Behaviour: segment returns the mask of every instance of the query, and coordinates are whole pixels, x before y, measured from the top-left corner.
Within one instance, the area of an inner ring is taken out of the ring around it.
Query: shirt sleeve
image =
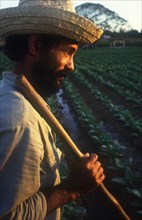
[[[44,220],[46,216],[47,211],[47,207],[46,200],[44,196],[41,192],[39,192],[30,197],[26,200],[21,203],[16,207],[11,210],[7,215],[2,218],[2,220],[40,220]]]
[[[38,193],[40,186],[40,166],[44,153],[43,146],[40,135],[37,128],[33,127],[30,125],[23,124],[19,124],[14,128],[3,130],[1,133],[0,159],[0,180],[1,178],[0,185],[0,215],[4,215],[13,210],[14,215],[21,210],[21,214],[26,213],[32,216],[33,209],[37,210],[34,214],[43,212],[41,211],[45,209],[46,204],[43,193]],[[23,220],[25,218],[18,218]],[[35,220],[36,218],[32,218]]]

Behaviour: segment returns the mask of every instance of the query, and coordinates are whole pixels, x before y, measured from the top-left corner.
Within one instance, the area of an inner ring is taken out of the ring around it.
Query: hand
[[[91,154],[93,155],[86,154],[81,160],[81,161],[76,163],[71,170],[70,174],[66,181],[66,186],[68,190],[73,191],[73,190],[78,192],[85,193],[96,187],[97,185],[101,184],[105,177],[104,173],[103,172],[103,167],[102,169],[101,164],[98,160],[98,156],[95,154]]]

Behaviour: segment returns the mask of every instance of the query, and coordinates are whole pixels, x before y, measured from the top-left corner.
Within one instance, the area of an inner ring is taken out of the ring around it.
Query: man
[[[16,87],[16,79],[19,74],[24,74],[29,81],[41,96],[45,98],[58,90],[62,81],[74,68],[73,58],[78,48],[78,44],[93,43],[102,33],[101,29],[97,29],[95,25],[86,19],[82,18],[75,14],[74,8],[70,0],[57,0],[53,1],[45,0],[20,0],[19,7],[1,10],[0,36],[5,40],[4,52],[11,60],[15,61],[15,68],[10,72],[3,72],[3,78],[0,83],[1,89],[0,136],[1,134],[0,159],[0,219],[36,220],[49,219],[60,220],[60,207],[66,203],[79,197],[101,183],[104,179],[103,169],[98,159],[97,155],[92,155],[86,154],[83,159],[77,163],[71,170],[69,177],[61,183],[58,167],[60,160],[60,154],[55,145],[55,141],[53,132],[49,126],[24,96],[20,90]]]

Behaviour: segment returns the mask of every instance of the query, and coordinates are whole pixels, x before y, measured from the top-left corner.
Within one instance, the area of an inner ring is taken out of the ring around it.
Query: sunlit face
[[[33,79],[36,89],[39,93],[41,96],[46,97],[53,93],[54,91],[54,93],[58,91],[64,78],[68,76],[74,69],[74,64],[73,59],[76,52],[78,48],[78,45],[66,41],[62,41],[62,42],[58,44],[47,50],[42,49],[39,54],[39,58],[38,59],[35,63],[33,67]]]

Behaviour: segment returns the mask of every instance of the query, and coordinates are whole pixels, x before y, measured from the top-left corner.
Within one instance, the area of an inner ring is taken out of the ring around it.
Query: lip
[[[61,80],[65,80],[63,79],[66,77],[62,76],[57,77]]]
[[[59,78],[63,78],[67,77],[68,74],[62,73],[58,75]]]
[[[63,76],[58,76],[56,82],[58,86],[60,86],[65,77]]]
[[[71,72],[67,70],[65,71],[61,71],[58,73],[58,77],[64,77],[65,78],[69,76]]]

